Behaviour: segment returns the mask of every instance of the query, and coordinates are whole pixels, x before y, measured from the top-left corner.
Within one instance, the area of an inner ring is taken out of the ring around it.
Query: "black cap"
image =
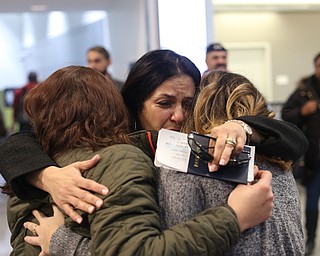
[[[206,52],[207,53],[213,51],[228,51],[219,43],[214,43],[209,45],[208,46]]]

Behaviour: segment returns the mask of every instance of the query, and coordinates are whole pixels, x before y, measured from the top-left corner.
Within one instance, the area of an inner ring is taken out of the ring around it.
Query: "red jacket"
[[[17,118],[17,113],[19,108],[20,102],[20,97],[24,90],[28,90],[27,91],[35,87],[38,83],[36,82],[29,82],[23,87],[15,90],[14,93],[13,111],[13,117],[15,121]]]

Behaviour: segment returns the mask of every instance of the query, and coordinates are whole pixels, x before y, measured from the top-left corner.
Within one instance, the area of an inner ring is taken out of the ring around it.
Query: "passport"
[[[255,148],[252,146],[245,145],[243,150],[238,156],[233,156],[234,162],[231,162],[225,166],[220,166],[217,172],[209,172],[208,163],[201,158],[190,149],[188,142],[188,134],[178,132],[165,129],[161,129],[159,132],[157,144],[157,148],[154,162],[156,167],[163,167],[167,169],[172,169],[172,171],[177,171],[226,181],[245,184],[254,180],[253,173]],[[193,137],[204,149],[208,148],[210,141],[210,137],[208,136],[192,132]],[[248,158],[247,162],[242,163],[241,159]]]
[[[208,162],[203,160],[195,154],[191,153],[188,163],[188,168],[187,173],[193,174],[221,180],[245,184],[249,182],[253,181],[253,171],[254,159],[252,147],[245,145],[244,149],[242,154],[247,154],[247,157],[251,159],[247,163],[237,164],[236,163],[228,164],[225,166],[220,166],[218,170],[214,172],[209,172],[208,167]],[[201,134],[193,133],[193,138],[205,148],[209,148],[210,137]],[[237,158],[235,155],[235,159],[237,162]]]

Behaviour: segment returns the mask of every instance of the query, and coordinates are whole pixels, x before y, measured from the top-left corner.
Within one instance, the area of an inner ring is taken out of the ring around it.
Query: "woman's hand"
[[[25,236],[24,241],[32,245],[41,247],[41,252],[38,256],[45,256],[50,255],[49,252],[50,241],[53,234],[60,226],[64,224],[64,216],[60,210],[53,204],[54,217],[47,217],[39,211],[35,210],[32,212],[38,221],[39,225],[32,222],[28,222],[24,223],[24,227],[34,233],[35,236]]]
[[[104,202],[99,198],[91,193],[94,192],[104,195],[108,195],[108,189],[104,186],[92,180],[82,177],[81,172],[90,169],[98,163],[100,159],[100,155],[96,155],[89,160],[76,162],[63,168],[53,167],[49,167],[38,172],[38,173],[28,177],[29,182],[35,186],[49,193],[52,197],[55,203],[68,215],[75,221],[78,223],[82,223],[82,218],[74,209],[79,209],[89,213],[91,213],[101,206]]]
[[[232,122],[227,122],[222,125],[212,128],[210,136],[216,138],[215,142],[211,140],[216,145],[209,145],[214,146],[213,157],[213,161],[208,164],[209,171],[214,172],[212,171],[217,171],[220,165],[225,166],[228,162],[231,155],[239,153],[243,150],[247,137],[244,128],[240,124]],[[234,141],[234,143],[231,142]]]
[[[253,227],[262,222],[266,220],[270,217],[272,213],[273,203],[273,194],[271,189],[271,185],[272,175],[269,171],[257,171],[258,168],[255,165],[255,168],[257,173],[255,177],[256,182],[251,185],[238,185],[230,194],[228,200],[228,205],[232,207],[236,213],[240,228],[241,232],[249,228]]]

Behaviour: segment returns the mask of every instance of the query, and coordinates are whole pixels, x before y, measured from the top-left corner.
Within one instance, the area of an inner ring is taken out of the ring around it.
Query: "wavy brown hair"
[[[210,133],[211,129],[222,124],[226,121],[232,119],[242,116],[262,116],[272,118],[276,115],[270,110],[266,100],[256,87],[245,77],[241,75],[224,71],[212,71],[206,73],[203,77],[200,84],[200,92],[194,104],[194,112],[188,117],[187,126],[183,129],[189,131],[193,129],[198,132],[204,134]],[[269,161],[277,163],[282,169],[289,169],[291,162],[287,162],[275,157],[273,158],[267,158]]]
[[[129,143],[129,139],[127,135],[129,124],[128,113],[120,93],[111,81],[97,71],[90,68],[79,66],[69,66],[60,69],[52,74],[43,82],[29,92],[25,98],[24,107],[31,120],[35,132],[43,148],[51,157],[55,159],[63,153],[71,149],[80,148],[86,148],[94,151],[100,148],[121,143]]]

